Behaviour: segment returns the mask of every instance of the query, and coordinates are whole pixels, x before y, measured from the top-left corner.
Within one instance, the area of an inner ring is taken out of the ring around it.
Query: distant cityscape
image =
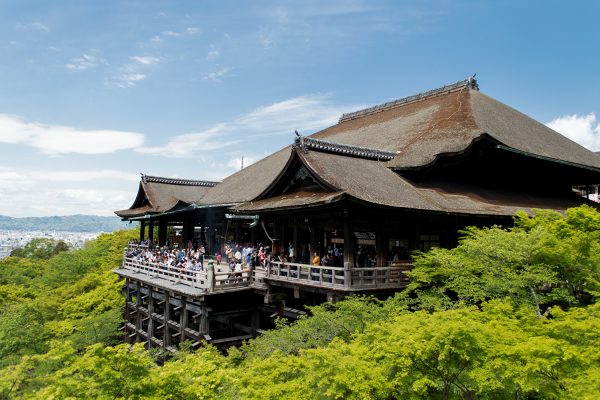
[[[0,230],[0,259],[4,258],[9,256],[11,252],[15,249],[24,247],[30,241],[37,238],[45,238],[57,240],[62,240],[75,248],[81,248],[86,241],[94,239],[103,232],[80,232],[58,231],[38,231],[16,230]]]

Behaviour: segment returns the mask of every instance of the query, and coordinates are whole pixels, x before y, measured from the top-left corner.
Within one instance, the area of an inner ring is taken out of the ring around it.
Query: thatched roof
[[[534,208],[542,208],[560,210],[579,205],[586,201],[574,195],[570,197],[554,197],[496,190],[470,185],[442,182],[434,184],[416,184],[402,177],[386,166],[385,162],[364,158],[315,150],[305,152],[300,148],[296,148],[290,158],[298,158],[305,167],[334,189],[330,191],[319,190],[312,192],[305,191],[286,193],[268,198],[244,203],[235,208],[238,212],[251,213],[322,205],[346,199],[387,207],[443,213],[512,216],[518,210],[530,211]]]
[[[291,147],[286,147],[247,167],[227,177],[218,185],[209,190],[196,204],[201,206],[220,205],[232,205],[252,200],[260,194],[277,176],[288,161]]]
[[[218,182],[170,178],[142,175],[137,195],[135,201],[129,209],[114,211],[117,215],[123,218],[131,218],[151,214],[166,212],[171,210],[178,206],[187,205],[197,202],[211,188],[217,185]]]
[[[470,79],[442,88],[343,116],[338,124],[316,133],[310,137],[348,145],[366,146],[397,153],[396,157],[387,164],[394,169],[412,169],[431,164],[439,154],[462,152],[476,139],[486,134],[507,147],[530,154],[600,169],[600,160],[594,153],[527,116],[479,92]]]

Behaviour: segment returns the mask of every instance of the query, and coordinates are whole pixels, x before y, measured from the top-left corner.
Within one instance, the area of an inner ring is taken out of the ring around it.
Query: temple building
[[[306,137],[297,133],[290,145],[249,166],[217,183],[143,176],[136,199],[129,209],[116,212],[122,219],[141,222],[140,242],[151,238],[153,246],[176,245],[185,248],[203,245],[209,255],[224,251],[226,243],[260,243],[272,253],[267,263],[233,274],[212,265],[192,274],[126,259],[116,273],[126,279],[127,329],[132,340],[144,340],[150,345],[172,348],[175,342],[191,338],[197,345],[202,339],[217,344],[233,344],[258,334],[276,314],[297,318],[303,305],[335,300],[352,293],[376,293],[384,295],[401,289],[408,281],[404,273],[410,266],[410,254],[436,247],[454,247],[457,243],[459,230],[467,226],[510,225],[517,210],[550,209],[560,211],[583,204],[599,205],[582,196],[575,188],[589,188],[600,183],[600,156],[523,114],[481,93],[474,77],[464,81],[341,116],[337,124]],[[315,254],[321,258],[334,258],[333,264],[311,265]]]

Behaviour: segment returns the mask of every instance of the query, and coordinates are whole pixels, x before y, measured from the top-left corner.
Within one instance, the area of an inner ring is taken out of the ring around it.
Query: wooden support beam
[[[254,309],[251,318],[251,332],[255,335],[257,335],[259,330],[260,330],[260,313],[258,309]]]
[[[170,296],[167,291],[165,294],[165,302],[166,304],[164,308],[164,316],[163,314],[164,319],[163,338],[164,336],[163,344],[165,349],[171,346],[172,338],[170,334],[169,328],[170,314]]]
[[[154,343],[152,339],[154,335],[154,322],[153,318],[150,318],[148,322],[147,329],[147,337],[149,338],[148,342],[148,346],[150,349]],[[147,297],[149,298],[148,303],[148,313],[150,317],[152,317],[154,313],[154,299],[152,295],[153,293],[153,289],[154,288],[150,287],[148,289],[148,293]]]
[[[200,334],[205,335],[209,334],[210,328],[209,317],[209,313],[208,308],[207,308],[205,303],[203,301],[202,306],[201,319],[199,324],[199,328]]]
[[[183,310],[181,313],[180,318],[180,322],[181,342],[185,341],[185,336],[184,331],[187,327],[188,323],[188,312],[186,306],[185,308],[186,302],[186,298],[182,296],[182,302]]]
[[[211,344],[215,345],[232,343],[233,342],[240,342],[246,340],[251,339],[254,337],[251,335],[241,335],[237,336],[219,339],[212,339]]]
[[[352,229],[353,229],[349,213],[344,211],[344,219],[343,223],[344,235],[343,260],[345,262],[349,262],[351,267],[354,267],[354,237]]]
[[[333,303],[335,301],[335,297],[333,293],[334,292],[328,292],[327,295],[327,302]]]
[[[254,308],[244,308],[246,309],[242,309],[230,310],[226,311],[212,312],[210,313],[211,317],[211,318],[215,317],[223,317],[221,316],[234,317],[243,316],[253,312]],[[207,306],[207,310],[210,311],[208,308]]]

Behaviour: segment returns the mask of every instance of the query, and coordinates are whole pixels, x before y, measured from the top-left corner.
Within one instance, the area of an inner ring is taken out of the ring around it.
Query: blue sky
[[[459,81],[477,72],[481,91],[558,130],[591,149],[600,151],[600,46],[599,1],[370,1],[348,0],[324,1],[161,1],[3,0],[0,4],[0,214],[14,216],[68,215],[77,213],[111,215],[114,210],[129,207],[134,200],[140,173],[172,177],[218,180],[240,169],[242,156],[246,165],[292,142],[295,129],[306,135],[337,122],[341,114]]]

